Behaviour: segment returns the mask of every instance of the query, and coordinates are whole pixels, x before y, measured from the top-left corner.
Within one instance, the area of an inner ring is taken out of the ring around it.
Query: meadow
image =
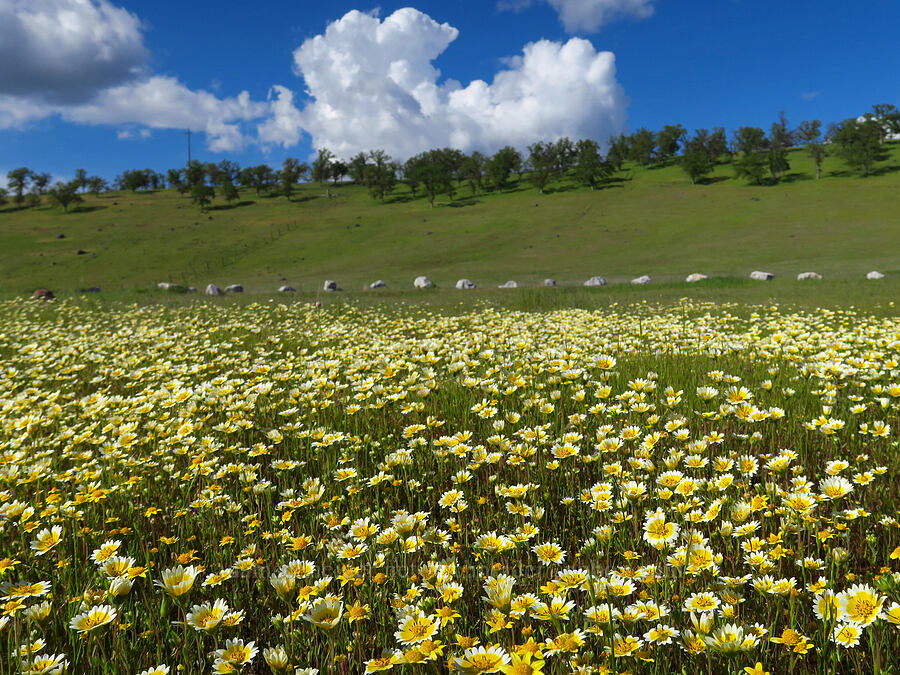
[[[66,297],[98,285],[104,294],[123,298],[153,291],[161,280],[199,287],[241,283],[249,294],[273,293],[285,283],[304,293],[321,293],[325,279],[333,279],[348,293],[361,291],[380,278],[390,291],[412,291],[413,278],[426,274],[439,288],[452,290],[458,278],[469,278],[478,286],[477,295],[511,279],[524,286],[538,287],[546,277],[575,287],[597,274],[618,285],[645,274],[652,276],[652,287],[682,283],[694,271],[730,281],[743,280],[756,268],[776,274],[775,281],[795,284],[798,273],[814,271],[836,284],[859,282],[873,269],[892,277],[900,276],[897,196],[900,192],[900,143],[888,144],[888,155],[866,179],[836,157],[826,158],[822,179],[814,180],[814,166],[801,147],[788,153],[791,169],[778,185],[754,186],[735,178],[732,165],[722,162],[704,184],[692,185],[679,166],[645,167],[630,164],[594,192],[568,179],[552,183],[542,195],[523,177],[510,191],[472,193],[467,185],[459,186],[454,199],[440,194],[433,210],[421,193],[415,199],[403,184],[381,204],[361,186],[301,184],[292,200],[242,189],[240,200],[229,206],[220,197],[207,213],[173,190],[107,193],[70,207],[70,213],[46,204],[35,209],[0,207],[0,298],[25,295],[42,286]]]
[[[582,290],[548,289],[568,293],[562,302],[542,290],[517,295],[520,306],[407,303],[209,302],[148,303],[8,300],[0,304],[0,609],[0,672],[7,673],[439,673],[900,673],[900,537],[897,504],[900,323],[886,294],[861,308],[780,305],[747,297],[653,301],[625,294],[612,304]]]

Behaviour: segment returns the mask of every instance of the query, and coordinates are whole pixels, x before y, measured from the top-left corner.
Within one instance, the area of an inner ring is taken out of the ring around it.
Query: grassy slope
[[[847,173],[837,159],[827,158],[823,180],[812,180],[812,165],[800,150],[791,153],[792,175],[778,186],[756,187],[734,179],[730,165],[720,165],[711,184],[691,186],[678,167],[630,170],[628,179],[594,192],[566,183],[552,185],[552,192],[541,196],[528,185],[506,194],[480,194],[470,199],[463,188],[452,205],[444,195],[433,210],[422,197],[412,201],[404,187],[382,206],[359,187],[340,186],[329,201],[319,185],[302,186],[293,202],[243,193],[241,206],[218,206],[206,215],[172,190],[149,194],[113,194],[87,199],[78,211],[67,214],[50,206],[31,211],[0,207],[0,283],[5,294],[29,292],[40,285],[67,292],[96,284],[108,291],[128,291],[166,280],[195,285],[242,283],[248,291],[271,292],[282,282],[310,292],[320,289],[324,278],[336,279],[344,289],[360,289],[378,277],[394,288],[409,289],[415,276],[423,273],[445,288],[465,275],[484,288],[512,279],[530,286],[549,276],[564,284],[577,284],[596,273],[618,283],[645,273],[683,294],[682,280],[689,272],[743,278],[754,268],[775,272],[778,286],[792,281],[798,272],[817,271],[830,278],[856,280],[850,293],[866,294],[858,279],[872,268],[900,276],[900,145],[894,144],[878,175],[866,179]],[[838,294],[843,286],[831,284]]]

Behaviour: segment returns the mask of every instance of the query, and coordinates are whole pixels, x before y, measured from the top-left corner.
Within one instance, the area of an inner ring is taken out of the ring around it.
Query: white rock
[[[753,271],[750,275],[751,279],[759,281],[768,281],[774,279],[774,274],[768,272],[758,271]]]
[[[168,290],[171,288],[172,284],[169,282],[159,282],[157,285],[158,288],[162,290]]]
[[[283,285],[278,288],[279,293],[280,292],[296,292],[296,289],[288,285]]]
[[[212,283],[207,286],[205,291],[206,295],[217,296],[224,295],[224,291],[216,285]]]
[[[187,290],[187,292],[192,293],[197,293],[198,291],[198,289],[197,288],[193,286],[189,286]]]
[[[233,284],[229,285],[224,289],[226,293],[243,293],[244,291],[243,286],[239,284]]]
[[[700,273],[692,273],[687,276],[685,281],[688,283],[692,283],[707,279],[708,279],[708,276]]]
[[[630,283],[634,285],[645,285],[651,283],[651,277],[647,275],[643,275],[637,278],[632,279]]]
[[[386,282],[382,280],[377,280],[369,284],[369,289],[373,289],[382,288],[386,287]]]
[[[590,287],[594,287],[605,286],[607,283],[604,277],[598,276],[593,276],[582,284],[585,286]]]
[[[420,289],[429,288],[433,286],[433,282],[425,276],[418,276],[414,281],[414,287]]]
[[[872,280],[881,279],[885,277],[885,275],[877,271],[873,271],[875,270],[869,272],[866,276],[867,279]]]
[[[509,280],[503,284],[499,285],[498,288],[508,289],[513,288],[517,288],[518,286],[517,282],[513,280]]]
[[[326,292],[333,292],[339,290],[338,287],[337,282],[333,280],[325,280],[323,290]]]
[[[804,272],[806,273],[801,273],[797,275],[797,280],[818,280],[823,278],[822,275],[814,272]]]
[[[456,289],[464,290],[465,289],[475,289],[476,285],[467,278],[463,278],[458,280],[455,285]]]
[[[543,280],[543,286],[548,287],[553,287],[557,285],[555,280],[553,279],[548,278]]]

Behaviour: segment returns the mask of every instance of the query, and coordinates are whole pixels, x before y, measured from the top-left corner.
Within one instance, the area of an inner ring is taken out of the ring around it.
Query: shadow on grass
[[[110,207],[106,205],[91,205],[89,206],[75,206],[70,208],[66,213],[72,214],[75,213],[89,213],[101,210],[107,209]]]
[[[406,194],[404,195],[393,195],[385,198],[383,204],[387,205],[390,204],[402,204],[422,199],[427,201],[425,195],[419,195],[414,197],[410,194]]]
[[[805,181],[812,180],[813,176],[809,174],[796,172],[792,173],[786,174],[780,179],[780,183],[781,182],[789,184],[799,181]]]
[[[711,177],[706,177],[698,179],[696,182],[697,185],[711,185],[722,182],[730,180],[731,178],[727,176],[715,176]]]
[[[451,208],[463,208],[476,205],[481,202],[472,198],[462,199],[452,201],[445,205]]]
[[[870,172],[870,176],[879,176],[891,174],[900,171],[900,164],[893,164],[895,165],[885,166],[881,167]]]
[[[552,188],[545,189],[544,194],[550,194],[570,192],[579,189],[583,186],[571,184],[569,185],[565,185]]]
[[[252,201],[240,201],[233,204],[221,204],[212,206],[207,209],[209,211],[222,211],[231,210],[240,207],[250,206],[255,203]]]
[[[307,195],[289,200],[292,202],[298,204],[316,200],[319,199],[324,198],[324,195]]]

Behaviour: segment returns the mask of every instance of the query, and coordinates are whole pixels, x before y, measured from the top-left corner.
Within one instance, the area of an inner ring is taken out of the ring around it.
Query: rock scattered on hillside
[[[283,285],[278,288],[278,291],[284,293],[284,292],[291,293],[296,292],[296,289],[288,285]]]
[[[761,271],[753,271],[750,275],[751,280],[764,281],[769,281],[774,278],[774,274],[772,273]]]
[[[414,287],[419,289],[430,288],[434,285],[426,276],[418,276],[414,281]]]
[[[818,280],[823,278],[822,275],[815,272],[805,272],[797,275],[797,280]]]
[[[543,280],[543,286],[548,287],[552,287],[557,285],[555,280],[553,279],[548,278]]]
[[[593,276],[582,284],[588,287],[594,287],[605,286],[607,283],[605,279],[601,276]]]
[[[455,285],[456,289],[464,290],[469,289],[475,289],[476,285],[467,278],[463,278],[458,280]]]
[[[325,280],[323,290],[326,292],[331,292],[338,291],[339,289],[336,281],[332,280]]]
[[[369,284],[369,289],[375,289],[382,288],[386,287],[386,282],[382,280],[379,279]]]
[[[226,286],[225,291],[227,293],[243,293],[245,288],[240,284],[233,284]]]
[[[509,280],[503,284],[499,285],[498,288],[508,289],[513,288],[517,288],[518,286],[517,282],[513,280]]]
[[[634,285],[645,285],[651,283],[651,277],[648,275],[642,275],[642,276],[632,279],[630,283]]]
[[[874,280],[881,279],[885,277],[885,275],[877,271],[874,270],[869,272],[865,277],[870,280]]]
[[[205,291],[206,295],[213,296],[219,296],[224,295],[224,291],[215,284],[211,283],[206,287]]]
[[[688,283],[692,283],[708,279],[708,276],[700,273],[692,273],[687,276],[685,280]]]

